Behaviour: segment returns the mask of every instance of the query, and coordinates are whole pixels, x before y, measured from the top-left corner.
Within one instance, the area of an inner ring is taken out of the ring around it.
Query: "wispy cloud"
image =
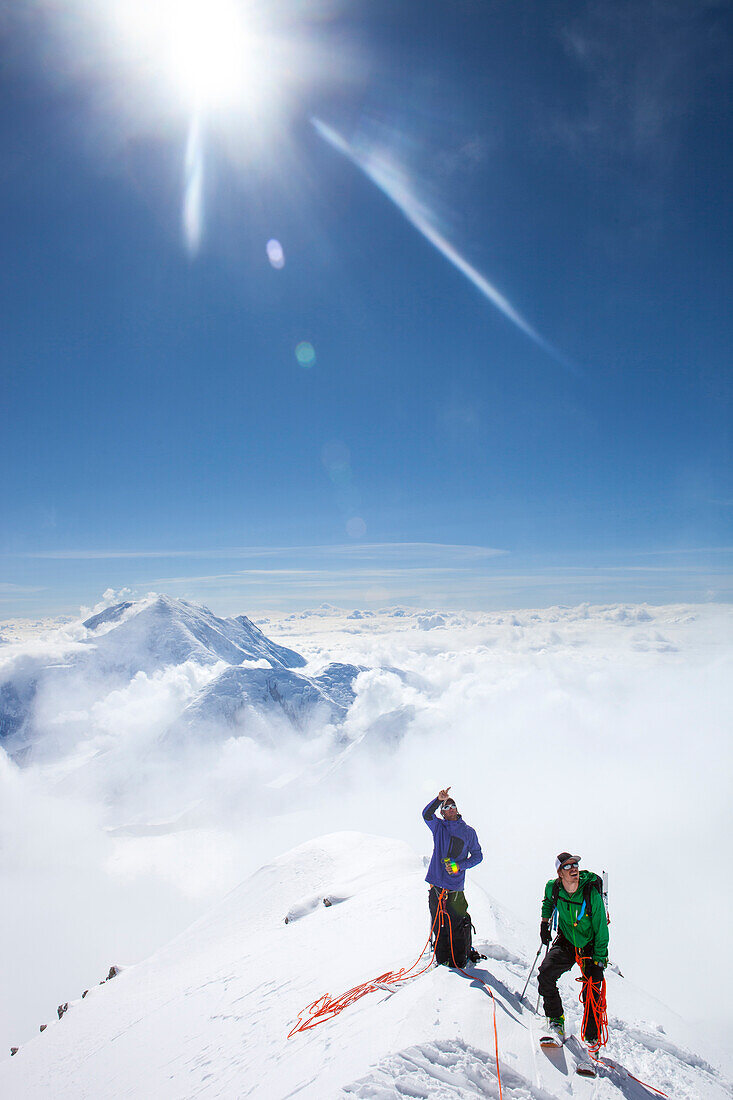
[[[7,582],[0,582],[0,602],[5,603],[10,601],[30,599],[36,595],[47,590],[44,586],[23,585]]]
[[[206,549],[172,550],[101,550],[88,549],[44,551],[2,555],[6,557],[19,557],[35,559],[62,560],[151,559],[214,559],[298,557],[315,554],[334,557],[353,558],[411,557],[423,555],[448,554],[457,558],[479,559],[505,555],[507,550],[474,545],[429,543],[419,542],[401,542],[397,543],[382,543],[291,546],[287,547],[229,547]]]
[[[0,588],[0,598],[5,614],[24,615],[72,614],[82,603],[92,607],[103,589],[127,586],[129,598],[138,598],[154,591],[205,602],[220,614],[297,611],[327,603],[368,608],[399,604],[413,607],[494,609],[640,600],[656,603],[728,601],[733,598],[733,579],[727,546],[705,551],[688,548],[608,555],[582,560],[575,557],[548,563],[487,546],[414,542],[273,547],[236,547],[182,551],[46,551],[36,568],[46,588],[25,586]],[[64,573],[63,590],[58,574]]]
[[[575,374],[581,373],[574,364],[540,334],[498,289],[462,255],[437,227],[435,215],[416,195],[405,168],[397,163],[395,159],[384,152],[373,149],[361,149],[351,144],[332,127],[315,118],[311,121],[318,133],[335,149],[343,154],[373,182],[393,203],[410,223],[512,323],[526,336],[556,361]]]
[[[707,554],[724,554],[733,553],[733,547],[723,546],[721,547],[693,547],[681,548],[661,549],[638,552],[643,556],[670,555]]]

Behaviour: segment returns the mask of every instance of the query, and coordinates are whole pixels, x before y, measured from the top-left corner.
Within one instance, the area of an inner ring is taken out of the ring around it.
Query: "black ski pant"
[[[576,961],[575,947],[559,932],[538,971],[538,985],[543,1001],[545,1015],[549,1018],[557,1018],[563,1015],[563,1007],[557,984],[560,977],[571,969]],[[603,968],[594,963],[591,959],[584,958],[582,962],[582,971],[585,977],[590,978],[598,993],[603,977]],[[582,1038],[592,1043],[597,1040],[597,1025],[591,1011]],[[578,949],[584,956],[592,953],[592,943]],[[586,989],[584,984],[581,996],[584,1001]]]
[[[464,966],[466,959],[470,958],[472,949],[471,922],[464,891],[446,891],[443,903],[444,911],[449,919],[445,921],[439,935],[436,918],[441,890],[431,884],[429,892],[429,904],[432,933],[431,938],[434,942],[437,936],[436,951],[436,962],[450,964],[455,961],[460,966]]]

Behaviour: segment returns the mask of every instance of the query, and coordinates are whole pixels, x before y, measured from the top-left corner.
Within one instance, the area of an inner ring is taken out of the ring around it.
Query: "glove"
[[[447,873],[455,875],[459,873],[459,867],[457,863],[446,856],[443,861],[445,865]]]
[[[598,984],[602,982],[604,978],[604,966],[607,964],[589,959],[582,968],[584,977],[594,983]]]
[[[549,924],[549,921],[542,919],[540,926],[540,935],[541,943],[548,947],[551,941],[551,936]]]

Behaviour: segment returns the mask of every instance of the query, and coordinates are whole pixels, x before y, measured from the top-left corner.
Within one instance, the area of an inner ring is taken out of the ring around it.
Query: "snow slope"
[[[445,968],[434,968],[393,992],[389,988],[371,994],[314,1030],[286,1038],[300,1010],[325,992],[336,996],[363,981],[414,962],[427,937],[427,891],[423,861],[401,842],[353,833],[339,833],[306,843],[261,868],[203,918],[151,958],[97,988],[0,1066],[0,1094],[8,1100],[124,1098],[249,1097],[265,1099],[354,1097],[371,1100],[403,1097],[446,1098],[499,1095],[493,1044],[492,1002],[483,984]],[[545,1100],[569,1097],[637,1100],[654,1095],[620,1070],[608,1070],[593,1083],[573,1075],[574,1057],[563,1051],[552,1060],[538,1049],[534,981],[524,1004],[519,997],[536,944],[498,904],[469,882],[467,892],[479,947],[489,958],[474,971],[494,992],[503,1094],[508,1100]],[[731,1086],[717,1070],[689,1048],[684,1020],[612,972],[608,990],[611,1030],[608,1056],[675,1100],[720,1100],[731,1095]],[[573,1026],[578,1026],[577,985],[567,977],[564,986],[566,1012]]]
[[[322,724],[343,722],[354,698],[353,683],[361,670],[355,666],[333,664],[324,669],[318,677],[310,678],[288,669],[274,668],[231,667],[226,669],[201,691],[185,709],[170,736],[186,730],[196,733],[203,723],[218,730],[220,736],[227,737],[247,709],[271,710],[278,707],[295,727],[300,727],[307,719],[318,718]]]

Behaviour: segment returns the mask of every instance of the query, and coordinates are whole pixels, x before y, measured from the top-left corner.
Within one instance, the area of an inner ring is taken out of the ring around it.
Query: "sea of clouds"
[[[127,680],[62,676],[50,681],[36,702],[37,736],[34,751],[14,760],[0,749],[0,871],[3,887],[0,1029],[0,1049],[25,1040],[65,1002],[105,975],[111,964],[132,964],[170,939],[255,869],[305,839],[348,828],[405,839],[419,852],[429,852],[430,836],[419,813],[440,787],[450,785],[462,813],[479,834],[485,861],[467,876],[467,895],[474,879],[531,926],[538,922],[542,886],[554,873],[554,855],[563,848],[582,854],[584,866],[610,872],[611,958],[627,976],[690,1019],[730,1027],[730,970],[724,933],[730,903],[730,731],[733,726],[733,608],[726,605],[653,607],[625,605],[474,614],[392,608],[377,612],[327,607],[259,622],[266,635],[304,654],[311,674],[335,660],[365,667],[356,682],[356,697],[342,729],[316,723],[297,730],[278,713],[251,716],[235,733],[203,727],[184,739],[169,736],[181,711],[222,669],[188,662]],[[78,621],[51,628],[45,620],[35,628],[0,624],[0,681],[19,676],[37,663],[64,665],[78,651],[85,633]]]

